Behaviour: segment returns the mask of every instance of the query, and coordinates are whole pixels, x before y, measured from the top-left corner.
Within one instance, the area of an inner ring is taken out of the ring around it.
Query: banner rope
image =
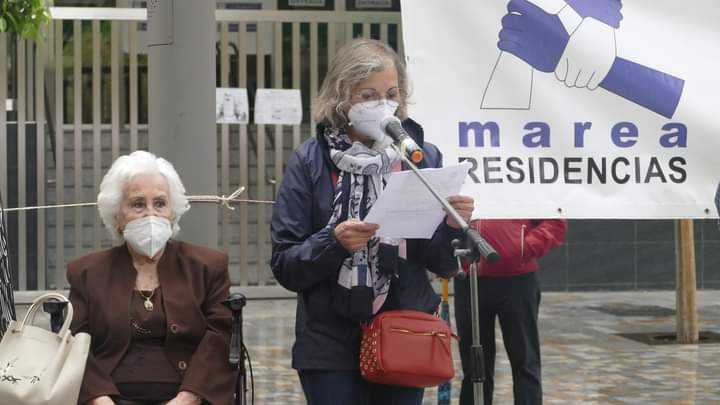
[[[235,207],[231,206],[231,204],[247,203],[248,204],[265,204],[272,205],[276,202],[267,200],[241,199],[237,197],[245,191],[245,186],[241,186],[228,196],[224,195],[219,196],[213,195],[197,195],[187,196],[189,203],[214,203],[219,204],[231,210],[235,210]],[[77,203],[61,204],[34,206],[25,207],[7,208],[4,209],[5,212],[13,212],[37,210],[55,208],[65,208],[82,207],[95,206],[98,204],[94,202],[87,202],[83,203]]]

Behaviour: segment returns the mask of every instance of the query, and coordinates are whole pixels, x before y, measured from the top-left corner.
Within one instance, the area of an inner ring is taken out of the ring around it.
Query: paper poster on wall
[[[356,0],[355,3],[356,8],[360,9],[381,8],[388,8],[392,7],[392,0]]]
[[[325,7],[326,3],[326,0],[288,0],[288,5],[292,7]]]
[[[227,124],[247,124],[249,121],[249,108],[248,97],[246,88],[216,88],[216,123]]]
[[[720,177],[720,122],[717,118],[717,93],[720,88],[720,60],[713,51],[720,42],[720,11],[716,0],[637,0],[632,2],[612,0],[498,0],[490,2],[441,2],[434,0],[406,0],[402,2],[403,36],[413,94],[408,113],[425,127],[425,139],[438,145],[447,163],[470,161],[470,181],[465,191],[476,198],[476,215],[488,218],[715,218],[713,197]]]
[[[258,89],[255,96],[254,123],[259,124],[292,125],[297,125],[301,123],[302,119],[302,106],[300,90],[296,89]]]

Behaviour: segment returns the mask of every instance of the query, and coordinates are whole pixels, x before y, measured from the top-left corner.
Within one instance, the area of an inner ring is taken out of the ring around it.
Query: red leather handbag
[[[428,387],[442,384],[453,378],[454,374],[451,343],[453,338],[457,339],[447,322],[435,316],[423,312],[411,310],[392,310],[377,315],[368,323],[362,326],[362,336],[360,354],[360,371],[363,378],[368,381],[381,384],[414,387]]]

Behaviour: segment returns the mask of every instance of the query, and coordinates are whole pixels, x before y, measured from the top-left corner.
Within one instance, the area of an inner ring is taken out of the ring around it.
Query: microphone
[[[402,126],[401,121],[396,117],[391,115],[384,118],[381,122],[381,127],[386,134],[391,137],[401,151],[401,152],[406,153],[412,162],[416,164],[423,160],[424,154],[422,150],[407,133]]]

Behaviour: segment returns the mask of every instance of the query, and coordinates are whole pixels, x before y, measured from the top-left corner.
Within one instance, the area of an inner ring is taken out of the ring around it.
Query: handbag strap
[[[29,320],[30,324],[34,323],[35,316],[42,304],[53,299],[63,302],[67,302],[67,313],[63,324],[58,334],[62,339],[67,335],[73,316],[73,309],[72,305],[66,297],[59,293],[51,292],[42,295],[35,299],[25,315],[22,321],[14,331],[20,333]]]

